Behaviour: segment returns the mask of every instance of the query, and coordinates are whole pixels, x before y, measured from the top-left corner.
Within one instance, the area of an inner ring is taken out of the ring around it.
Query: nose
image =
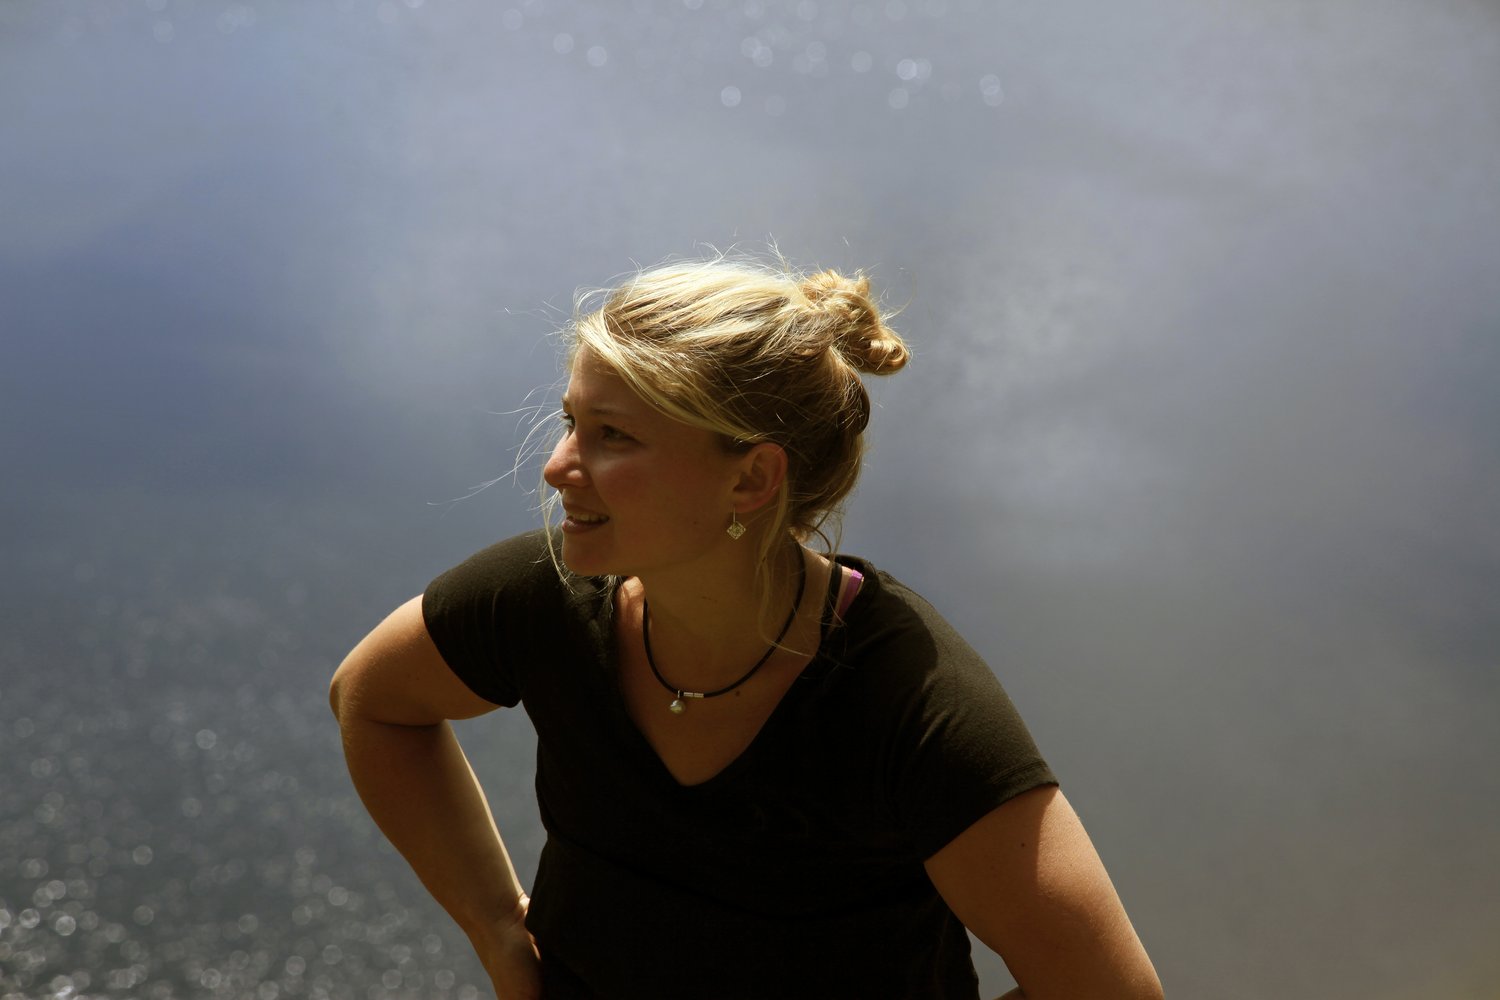
[[[559,439],[543,469],[543,477],[548,486],[560,491],[566,486],[578,487],[588,482],[580,460],[576,435],[568,434]]]

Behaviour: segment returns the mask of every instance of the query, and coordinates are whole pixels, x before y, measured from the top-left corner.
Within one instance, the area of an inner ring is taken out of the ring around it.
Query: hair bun
[[[869,298],[870,281],[862,272],[851,278],[833,270],[825,270],[805,278],[799,285],[810,307],[821,319],[832,346],[859,372],[878,375],[892,374],[905,366],[909,357],[908,350],[899,335],[885,325],[878,310]]]

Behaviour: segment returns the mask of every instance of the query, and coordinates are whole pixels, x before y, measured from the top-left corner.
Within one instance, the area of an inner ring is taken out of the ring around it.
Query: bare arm
[[[494,823],[488,804],[447,720],[475,717],[497,707],[472,693],[445,664],[427,632],[421,613],[420,597],[403,604],[354,648],[335,673],[329,697],[341,729],[345,756],[356,789],[376,824],[412,867],[427,889],[469,936],[491,976],[500,1000],[527,1000],[539,996],[536,952],[523,923],[528,901]]]
[[[1003,958],[1019,986],[1000,1000],[1160,1000],[1163,994],[1158,977],[1083,826],[1059,789],[1050,786],[1029,791],[991,811],[925,863],[934,885],[966,927]]]

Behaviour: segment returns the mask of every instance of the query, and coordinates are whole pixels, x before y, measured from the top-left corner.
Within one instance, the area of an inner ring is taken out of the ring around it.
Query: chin
[[[560,547],[560,560],[566,569],[578,577],[596,577],[610,575],[619,575],[618,570],[610,565],[608,560],[596,554],[588,552],[575,543],[571,544],[565,537]]]

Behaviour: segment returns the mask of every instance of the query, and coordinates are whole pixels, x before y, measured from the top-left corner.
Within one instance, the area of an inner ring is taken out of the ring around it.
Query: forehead
[[[582,413],[592,414],[605,421],[618,423],[630,431],[648,433],[653,443],[681,445],[722,454],[720,436],[709,430],[683,422],[663,412],[644,399],[613,369],[581,347],[575,355],[563,402],[575,417]]]
[[[574,356],[564,397],[564,402],[574,405],[654,413],[658,412],[643,400],[616,371],[599,360],[585,347],[580,347]]]

